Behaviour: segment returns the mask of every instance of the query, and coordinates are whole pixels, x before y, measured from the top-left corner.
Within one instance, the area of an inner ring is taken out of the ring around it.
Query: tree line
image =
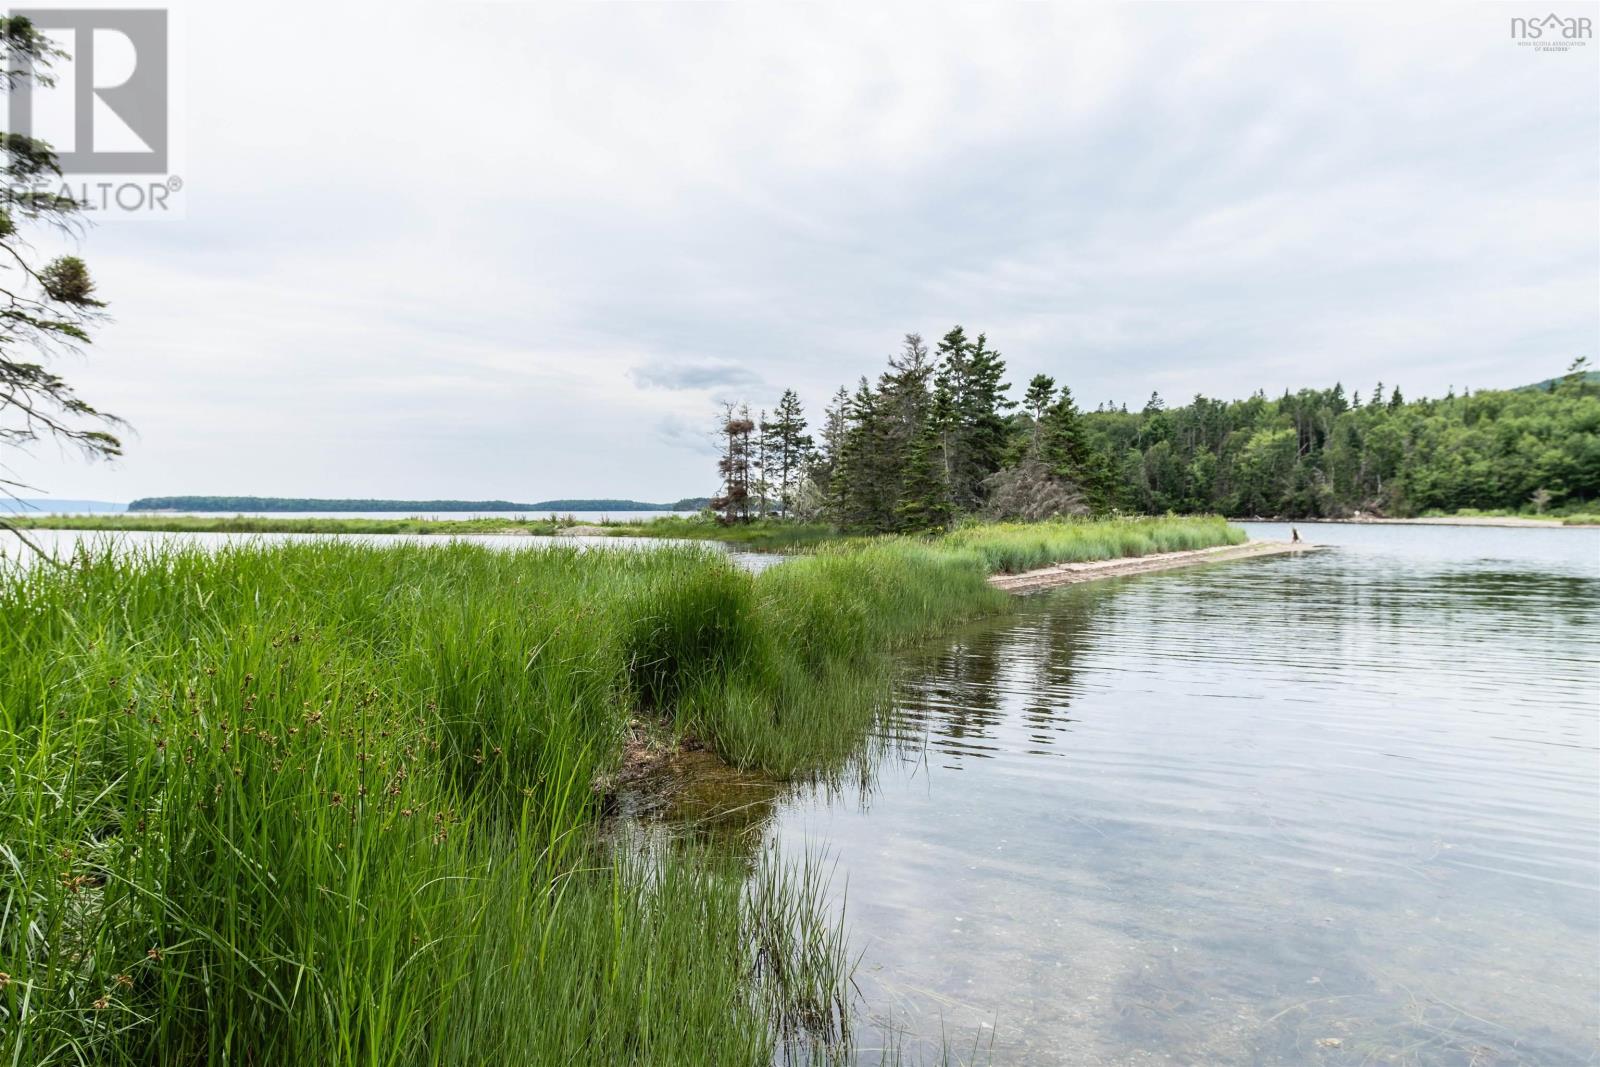
[[[711,501],[725,522],[768,516],[794,518],[865,532],[913,532],[945,528],[964,515],[1032,521],[1056,516],[1214,512],[1237,517],[1338,518],[1356,514],[1406,516],[1434,510],[1572,511],[1600,501],[1600,383],[1580,358],[1562,378],[1517,390],[1483,390],[1412,401],[1380,383],[1367,395],[1342,386],[1228,401],[1197,395],[1187,404],[1171,407],[1156,393],[1137,411],[1109,403],[1082,411],[1069,387],[1044,374],[1032,376],[1018,400],[1011,400],[1004,359],[981,332],[973,338],[957,325],[930,348],[919,334],[908,334],[881,374],[835,393],[813,433],[796,392],[787,389],[770,413],[728,403],[718,415],[720,491]]]

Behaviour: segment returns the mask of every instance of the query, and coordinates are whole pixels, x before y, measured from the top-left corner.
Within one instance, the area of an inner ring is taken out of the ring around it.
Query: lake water
[[[903,662],[901,694],[887,730],[894,744],[862,794],[806,789],[717,797],[742,844],[764,838],[792,857],[825,856],[861,962],[857,972],[859,1062],[877,1064],[887,1043],[908,1060],[1021,1064],[1594,1064],[1600,1048],[1600,530],[1301,526],[1302,537],[1337,549],[1081,585],[1027,598],[1012,616],[968,627]],[[1253,537],[1288,537],[1288,527],[1258,524]]]

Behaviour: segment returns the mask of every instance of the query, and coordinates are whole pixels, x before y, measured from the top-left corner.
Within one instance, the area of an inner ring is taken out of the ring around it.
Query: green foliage
[[[939,541],[944,550],[971,558],[984,573],[1018,573],[1063,562],[1087,562],[1244,543],[1248,536],[1219,517],[1166,517],[1111,520],[1071,520],[1035,523],[989,524],[960,527]]]
[[[1148,406],[1140,415],[1101,410],[1082,417],[1094,450],[1116,465],[1115,506],[1133,512],[1221,512],[1226,514],[1337,518],[1356,511],[1396,515],[1467,509],[1570,510],[1600,497],[1600,389],[1580,376],[1570,376],[1548,391],[1493,391],[1408,402],[1379,384],[1372,404],[1350,405],[1341,388],[1302,391],[1271,401],[1260,395],[1230,403],[1199,397],[1183,408]]]
[[[87,343],[103,308],[84,260],[71,254],[40,264],[29,241],[19,233],[19,225],[29,223],[71,231],[82,206],[65,192],[56,155],[47,143],[17,132],[0,132],[0,273],[0,290],[6,298],[0,305],[0,447],[27,448],[45,438],[67,443],[92,459],[120,456],[121,442],[112,431],[121,425],[120,420],[91,406],[46,365],[52,355]],[[11,92],[28,82],[51,85],[51,63],[66,56],[23,15],[0,15],[0,87]],[[21,487],[0,464],[0,494],[13,497]]]
[[[945,528],[959,511],[972,511],[985,497],[984,480],[999,469],[1009,446],[1008,425],[1001,413],[1014,404],[1005,399],[1004,363],[982,335],[972,342],[958,325],[941,339],[936,356],[930,354],[920,335],[909,333],[875,386],[863,377],[852,395],[841,389],[827,413],[822,448],[813,465],[811,476],[826,488],[826,517],[844,530],[875,533],[928,531]]]
[[[8,1061],[27,1063],[768,1063],[786,1018],[822,987],[842,996],[844,956],[819,918],[798,941],[790,921],[815,912],[816,891],[771,870],[747,893],[743,871],[674,851],[644,867],[599,848],[591,783],[616,763],[627,717],[635,707],[739,681],[767,709],[780,706],[761,682],[779,671],[810,696],[811,733],[847,738],[872,710],[824,699],[831,679],[767,636],[757,581],[709,551],[497,553],[463,544],[382,550],[326,542],[74,558],[69,566],[11,570],[0,583],[0,798],[0,1037]],[[725,721],[753,762],[809,767],[817,752],[707,703],[673,709],[700,730]]]
[[[1378,383],[1366,401],[1339,386],[1229,402],[1196,395],[1188,405],[1172,406],[1154,391],[1138,413],[1110,406],[1080,413],[1070,388],[1045,373],[1031,377],[1019,408],[1006,398],[1005,364],[981,334],[974,340],[958,325],[941,338],[933,360],[914,333],[875,386],[863,377],[853,395],[841,389],[828,411],[821,449],[810,475],[827,489],[821,515],[846,532],[908,532],[944,529],[962,518],[1070,514],[1085,506],[1091,514],[1207,514],[1337,518],[1360,513],[1399,516],[1473,509],[1560,514],[1591,507],[1600,496],[1600,376],[1580,357],[1565,375],[1519,390],[1470,393],[1406,402],[1399,388]]]
[[[763,444],[763,478],[770,491],[766,510],[776,510],[782,517],[790,517],[805,465],[812,453],[814,445],[812,438],[805,432],[807,424],[798,395],[791,389],[785,389],[771,419],[762,421],[761,429]]]

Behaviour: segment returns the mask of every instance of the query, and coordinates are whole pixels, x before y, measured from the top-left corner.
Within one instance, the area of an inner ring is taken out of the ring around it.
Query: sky
[[[88,261],[111,314],[88,348],[55,364],[86,398],[132,424],[121,461],[93,464],[48,445],[0,460],[47,496],[112,500],[175,494],[535,500],[583,495],[665,501],[715,490],[711,429],[719,400],[766,407],[794,387],[814,418],[837,387],[878,372],[906,332],[982,331],[1007,359],[1014,395],[1035,372],[1068,384],[1084,406],[1317,387],[1399,385],[1408,397],[1542,380],[1600,344],[1600,41],[1564,54],[1518,48],[1508,24],[1528,6],[1224,5],[1050,6],[398,3],[301,6],[195,3],[175,7],[173,113],[185,198],[182,219],[99,222],[69,244]],[[1555,13],[1600,18],[1600,5],[1554,4]],[[59,238],[34,234],[39,254],[54,254]]]

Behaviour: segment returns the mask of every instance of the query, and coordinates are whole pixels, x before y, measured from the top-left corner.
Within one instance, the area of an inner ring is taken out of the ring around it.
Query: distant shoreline
[[[1515,516],[1438,516],[1434,517],[1393,518],[1368,517],[1336,519],[1318,518],[1232,518],[1233,522],[1264,522],[1306,524],[1465,526],[1575,529],[1600,527],[1600,522],[1567,522],[1559,517],[1545,519]]]
[[[237,496],[173,496],[137,498],[127,505],[127,513],[178,512],[226,514],[297,512],[346,513],[454,513],[458,512],[543,513],[566,511],[606,512],[670,511],[698,511],[709,502],[701,498],[686,498],[664,504],[617,498],[577,498],[548,500],[525,503],[503,500],[457,500],[451,499],[415,500],[340,498],[284,498]]]

